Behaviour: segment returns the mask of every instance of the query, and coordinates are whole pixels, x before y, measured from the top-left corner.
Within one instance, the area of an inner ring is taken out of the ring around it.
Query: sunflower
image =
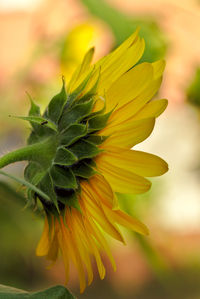
[[[100,255],[102,249],[107,255],[115,271],[116,265],[105,237],[104,231],[115,239],[124,243],[118,224],[144,235],[148,235],[148,230],[144,224],[119,209],[115,193],[141,194],[149,190],[151,183],[145,177],[158,176],[166,172],[168,168],[166,162],[154,155],[131,149],[137,144],[146,139],[152,132],[155,122],[155,118],[163,112],[167,105],[167,100],[163,99],[154,101],[150,101],[158,90],[160,85],[165,64],[162,60],[152,63],[146,63],[137,64],[144,51],[144,40],[139,37],[136,30],[121,46],[92,66],[93,48],[86,53],[82,63],[73,75],[66,92],[64,78],[62,89],[50,102],[42,116],[39,107],[31,100],[31,107],[28,117],[19,117],[30,122],[32,127],[27,146],[14,152],[8,154],[0,159],[0,167],[16,161],[27,160],[28,164],[25,170],[28,203],[36,206],[41,204],[45,213],[45,220],[43,233],[36,250],[37,256],[45,256],[54,263],[60,251],[64,262],[67,284],[69,275],[69,265],[71,260],[77,269],[80,281],[80,291],[83,292],[86,286],[86,272],[88,286],[93,281],[93,274],[91,258],[95,258],[100,278],[103,279],[106,271]]]

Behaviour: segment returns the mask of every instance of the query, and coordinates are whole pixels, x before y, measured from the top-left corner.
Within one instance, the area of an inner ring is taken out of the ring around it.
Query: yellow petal
[[[152,64],[154,71],[154,79],[160,78],[159,77],[163,74],[165,67],[166,64],[164,60],[159,60],[153,63]]]
[[[68,85],[68,92],[70,93],[74,91],[84,79],[89,72],[90,68],[90,66],[94,53],[94,48],[91,48],[85,55],[81,64],[76,70],[72,76],[72,77]]]
[[[70,231],[65,228],[62,218],[61,219],[61,220],[63,240],[71,258],[78,271],[80,283],[80,292],[82,293],[84,290],[86,286],[85,275],[83,264],[80,255],[79,250],[75,241],[73,234],[74,230],[73,229]],[[66,219],[67,217],[69,222],[70,221],[69,219],[70,217],[70,213],[69,212],[67,216],[66,214]]]
[[[116,265],[113,257],[109,247],[105,239],[95,223],[93,223],[95,222],[90,220],[90,223],[88,220],[88,224],[89,226],[91,231],[90,231],[91,233],[95,238],[100,245],[104,250],[108,256],[112,266],[115,272],[116,268]]]
[[[118,202],[116,197],[111,187],[104,177],[98,174],[98,175],[93,176],[90,180],[89,183],[96,194],[97,197],[100,198],[99,201],[100,203],[101,201],[110,206],[114,209],[118,207]]]
[[[113,108],[117,106],[117,110],[118,109],[132,100],[140,94],[149,84],[152,81],[153,77],[153,68],[151,64],[149,63],[143,63],[136,66],[118,78],[110,87],[106,93],[106,97],[107,101],[106,109],[109,111],[113,109]]]
[[[150,81],[147,87],[136,97],[131,101],[125,105],[118,109],[116,108],[111,115],[111,116],[107,125],[107,128],[111,128],[115,125],[124,123],[126,121],[130,121],[139,110],[142,109],[145,104],[150,100],[151,100],[158,90],[161,84],[162,79],[160,78],[155,80]]]
[[[53,263],[50,267],[52,266],[57,259],[58,255],[59,247],[57,234],[55,234],[53,240],[52,240],[50,248],[48,252],[47,259],[53,261]]]
[[[88,285],[90,285],[93,280],[93,272],[90,258],[89,253],[88,243],[85,234],[85,228],[83,227],[83,223],[81,218],[81,214],[77,211],[73,210],[71,221],[73,221],[74,230],[74,238],[75,236],[77,246],[79,250],[81,259],[82,259],[82,263],[85,264],[87,270],[88,276]],[[81,239],[80,237],[81,235]]]
[[[44,227],[42,235],[40,240],[36,249],[36,255],[39,256],[43,256],[47,255],[50,248],[50,243],[51,243],[49,231],[49,226],[48,221],[46,216],[45,218]]]
[[[66,235],[64,233],[60,232],[59,231],[58,238],[59,246],[60,248],[63,260],[65,269],[65,282],[67,285],[69,278],[69,257],[68,250],[69,252],[68,246],[68,242],[66,238]]]
[[[149,233],[149,232],[146,226],[138,220],[135,218],[125,213],[120,210],[115,211],[111,211],[106,207],[105,206],[105,210],[108,216],[112,217],[117,223],[132,230],[144,235],[148,235]]]
[[[101,91],[103,91],[107,89],[108,88],[106,87],[110,85],[110,82],[114,82],[118,77],[127,71],[133,66],[134,66],[141,57],[144,51],[144,40],[139,38],[138,34],[139,30],[138,28],[131,36],[122,43],[119,47],[109,54],[98,61],[95,65],[96,68],[101,68],[102,80],[102,86]]]
[[[119,167],[114,166],[111,164],[107,162],[99,161],[101,162],[97,164],[98,168],[108,181],[115,192],[123,193],[138,194],[148,191],[151,186],[151,184],[148,180],[129,171],[127,171]]]
[[[109,150],[108,150],[97,157],[96,162],[99,166],[103,162],[104,164],[108,163],[112,165],[113,167],[116,165],[121,168],[127,170],[128,170],[138,175],[148,177],[158,176],[163,174],[168,170],[168,166],[166,162],[162,159],[157,156],[148,153],[116,147],[110,147]]]
[[[104,93],[111,85],[114,82],[123,74],[136,64],[141,57],[143,53],[145,45],[144,44],[144,40],[139,37],[137,37],[130,47],[126,49],[122,53],[118,52],[118,53],[113,52],[111,57],[107,57],[107,62],[102,65],[100,62],[101,72],[101,76],[98,91],[99,94],[103,95]]]
[[[102,228],[103,230],[109,234],[114,238],[122,242],[123,242],[123,239],[120,233],[119,232],[106,216],[101,206],[96,203],[94,203],[93,198],[95,198],[96,194],[91,192],[93,191],[91,190],[87,191],[82,188],[82,194],[81,196],[88,214],[88,216],[94,218]]]
[[[162,99],[160,100],[156,100],[152,101],[144,106],[133,118],[133,119],[137,120],[142,119],[154,117],[158,117],[159,115],[163,113],[163,112],[166,108],[168,104],[168,101],[166,99]]]
[[[85,221],[86,231],[86,233],[90,247],[91,252],[92,252],[95,258],[97,266],[99,273],[100,278],[103,279],[105,276],[105,272],[106,274],[105,268],[102,262],[101,257],[100,255],[95,241],[91,236],[90,226],[87,221]]]
[[[99,60],[95,65],[95,73],[101,71],[100,82],[99,81],[98,94],[103,96],[105,92],[114,81],[118,79],[121,75],[127,71],[136,64],[141,57],[144,51],[144,40],[138,36],[138,30],[136,30],[122,45],[105,57]],[[82,65],[78,68],[73,77],[69,85],[69,91],[71,92],[84,80],[91,70],[90,64],[93,54],[91,49],[84,58]],[[92,86],[95,80],[96,79],[91,79],[89,83]]]
[[[155,121],[154,117],[142,120],[138,120],[127,122],[121,125],[117,125],[110,128],[108,127],[103,130],[102,130],[101,134],[109,136],[110,137],[106,139],[102,145],[102,148],[109,148],[109,146],[117,146],[126,148],[130,148],[146,139],[151,133],[154,127]]]
[[[137,28],[133,34],[128,37],[123,43],[112,52],[110,53],[106,56],[100,59],[96,64],[97,67],[100,66],[103,68],[104,68],[109,64],[107,63],[111,63],[114,58],[114,57],[118,58],[124,54],[129,47],[131,47],[138,38],[139,30],[139,28]]]

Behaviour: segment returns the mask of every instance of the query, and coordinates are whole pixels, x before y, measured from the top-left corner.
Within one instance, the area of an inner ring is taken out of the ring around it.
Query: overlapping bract
[[[29,117],[23,117],[23,119],[29,120],[33,128],[30,136],[28,140],[29,147],[40,146],[39,150],[29,158],[29,163],[25,170],[25,178],[49,196],[49,202],[32,190],[28,190],[29,201],[39,198],[43,205],[45,210],[48,215],[52,213],[58,216],[67,207],[75,207],[80,210],[78,196],[81,192],[80,181],[88,179],[97,172],[95,163],[93,158],[104,151],[98,146],[104,141],[105,137],[96,135],[97,132],[105,127],[111,113],[105,113],[105,103],[101,110],[93,112],[96,100],[94,94],[96,91],[97,81],[90,91],[83,96],[82,92],[88,81],[89,77],[71,94],[66,94],[64,80],[61,92],[51,100],[43,116],[40,113],[39,108],[32,101]]]

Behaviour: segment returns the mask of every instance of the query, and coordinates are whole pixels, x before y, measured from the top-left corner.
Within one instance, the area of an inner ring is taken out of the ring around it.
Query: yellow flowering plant
[[[7,154],[0,158],[0,168],[17,161],[28,161],[24,174],[25,180],[17,178],[18,181],[27,186],[27,197],[28,205],[35,207],[41,202],[45,217],[44,230],[36,250],[37,256],[45,256],[54,263],[60,251],[64,262],[67,284],[69,275],[69,264],[71,259],[77,269],[80,281],[80,291],[83,292],[86,286],[86,272],[88,285],[92,283],[93,277],[91,258],[94,255],[101,280],[105,275],[105,268],[100,254],[102,250],[107,254],[114,270],[116,265],[102,230],[121,242],[125,243],[118,224],[144,235],[148,234],[148,228],[138,220],[119,209],[115,192],[130,194],[139,194],[148,191],[151,185],[150,181],[146,177],[159,176],[166,172],[168,167],[165,161],[154,155],[132,149],[137,144],[146,139],[151,133],[154,127],[155,120],[165,109],[168,103],[165,99],[150,101],[159,89],[165,64],[163,60],[152,63],[146,63],[137,64],[144,51],[144,40],[139,37],[137,29],[126,41],[110,54],[98,61],[95,65],[91,65],[94,49],[90,49],[86,54],[81,64],[73,75],[66,89],[64,77],[61,92],[53,97],[44,113],[41,115],[40,108],[31,100],[31,108],[27,117],[18,117],[30,122],[32,129],[27,146]],[[0,173],[15,178],[1,170]]]

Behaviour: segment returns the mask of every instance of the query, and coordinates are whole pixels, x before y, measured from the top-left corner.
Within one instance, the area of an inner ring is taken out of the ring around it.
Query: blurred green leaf
[[[200,107],[200,67],[198,67],[196,71],[195,75],[187,91],[187,100],[192,104],[198,107]]]
[[[103,0],[82,0],[82,2],[87,8],[91,14],[104,21],[111,29],[115,37],[115,47],[119,46],[121,43],[135,31],[137,27],[140,27],[140,36],[145,39],[146,46],[144,54],[141,61],[147,61],[152,62],[156,60],[164,57],[166,51],[167,45],[165,38],[155,21],[147,17],[143,18],[130,17],[111,6]]]
[[[75,297],[63,286],[55,286],[50,288],[43,291],[36,292],[32,293],[22,290],[7,286],[1,285],[0,286],[0,299],[46,299],[46,298],[51,299],[74,299]]]

